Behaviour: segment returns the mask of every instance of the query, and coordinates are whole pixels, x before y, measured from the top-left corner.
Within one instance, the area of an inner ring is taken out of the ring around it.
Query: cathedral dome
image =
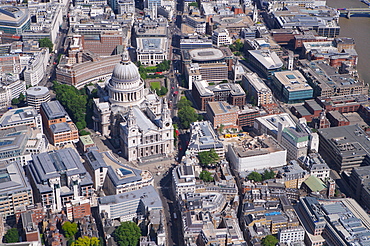
[[[112,77],[118,79],[118,80],[129,81],[136,80],[140,79],[140,75],[138,69],[136,65],[130,61],[121,61],[120,63],[115,66],[112,75]]]

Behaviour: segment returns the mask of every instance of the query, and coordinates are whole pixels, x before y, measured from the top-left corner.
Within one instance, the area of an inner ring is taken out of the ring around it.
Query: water
[[[366,83],[370,84],[370,16],[366,17],[352,17],[349,19],[342,17],[340,18],[339,23],[341,27],[340,34],[341,37],[351,37],[355,39],[356,46],[356,50],[359,56],[359,59],[357,68],[361,79],[363,79]],[[369,7],[363,3],[359,0],[327,0],[327,5],[334,8],[341,8],[364,7]]]

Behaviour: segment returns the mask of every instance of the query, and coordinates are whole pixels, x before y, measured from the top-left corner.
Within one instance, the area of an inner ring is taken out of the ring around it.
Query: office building
[[[41,153],[32,156],[32,159],[26,167],[26,172],[32,186],[35,202],[40,202],[44,207],[52,209],[52,211],[61,211],[66,205],[68,203],[80,196],[90,198],[94,192],[92,178],[83,165],[81,159],[76,150],[69,148],[54,151]]]
[[[138,190],[126,192],[120,194],[102,197],[100,197],[98,201],[99,213],[106,213],[109,219],[118,219],[122,222],[128,221],[132,221],[135,219],[140,219],[144,217],[152,211],[157,210],[163,210],[163,207],[161,199],[153,186],[149,185]]]
[[[273,82],[275,87],[282,98],[286,102],[291,103],[303,101],[307,99],[311,99],[313,96],[313,90],[311,86],[307,82],[303,75],[297,70],[287,71],[275,72],[273,76]]]
[[[100,81],[105,81],[112,73],[112,71],[117,63],[121,60],[121,55],[114,55],[107,57],[102,57],[98,59],[90,59],[86,61],[80,63],[70,64],[59,64],[56,70],[56,75],[57,81],[63,83],[74,86],[79,89],[90,83],[96,83]]]
[[[17,126],[26,126],[38,128],[42,133],[43,131],[43,127],[41,115],[37,113],[37,111],[32,107],[22,107],[24,108],[11,109],[6,112],[1,116],[0,121],[0,130],[3,130],[16,127]]]
[[[248,56],[250,60],[250,63],[257,69],[267,78],[272,78],[273,74],[282,70],[283,64],[282,62],[275,52],[272,52],[268,50],[248,50]]]
[[[310,176],[309,172],[308,172],[299,165],[297,161],[293,160],[289,162],[289,164],[277,169],[277,178],[281,179],[284,182],[285,188],[296,189],[300,189],[303,182]]]
[[[201,49],[212,48],[212,40],[206,39],[181,39],[180,42],[180,49],[183,50]]]
[[[35,154],[41,153],[47,150],[48,144],[46,138],[39,129],[35,128],[31,128],[28,126],[23,125],[14,127],[0,131],[0,140],[1,144],[0,149],[0,160],[18,161],[21,165],[25,165],[30,160],[32,155]]]
[[[145,20],[142,22],[138,23],[135,27],[136,46],[137,60],[141,62],[141,64],[146,65],[156,65],[160,63],[165,60],[168,60],[168,41],[167,20],[161,19],[156,21],[150,20]]]
[[[237,122],[238,124],[238,115],[239,107],[237,106],[233,106],[223,101],[219,101],[217,102],[208,102],[207,106],[206,107],[207,117],[210,121],[215,129],[222,127],[223,128],[233,128],[237,129],[238,127]]]
[[[329,166],[331,168],[337,171],[341,171],[345,170],[350,171],[351,169],[356,167],[370,165],[370,152],[369,154],[370,146],[370,139],[364,131],[357,125],[350,125],[348,126],[344,126],[322,129],[318,131],[320,139],[320,145],[319,152]]]
[[[260,137],[255,137],[254,139],[250,139],[228,146],[228,157],[233,168],[238,172],[252,171],[284,166],[286,163],[287,152],[286,149],[270,136],[264,136]]]
[[[368,214],[362,209],[356,201],[350,198],[343,199],[339,201],[326,199],[325,202],[314,197],[305,197],[300,199],[298,206],[300,219],[307,233],[305,240],[306,245],[323,245],[324,241],[330,244],[344,246],[350,244],[357,244],[361,245],[364,240],[369,238],[368,231],[369,231],[370,221]],[[353,228],[356,227],[356,233],[353,233]],[[315,243],[314,241],[320,241]]]
[[[280,229],[278,235],[279,243],[287,243],[291,245],[296,242],[303,242],[305,237],[305,231],[303,227],[301,226],[299,226],[294,228]]]
[[[217,46],[218,47],[226,45],[227,46],[232,44],[232,40],[227,29],[215,29],[217,30],[213,30],[212,39],[213,44]]]
[[[54,146],[64,145],[68,143],[76,143],[79,141],[78,134],[78,129],[72,121],[62,105],[61,105],[59,101],[52,101],[46,102],[41,104],[41,108],[40,113],[43,121],[44,131],[49,140],[51,144],[56,145]]]
[[[238,111],[238,126],[242,128],[243,127],[253,127],[254,123],[254,119],[261,116],[260,109],[257,107],[251,107],[245,106],[244,109]]]
[[[176,167],[175,167],[172,172],[173,181],[173,185],[175,193],[178,196],[189,193],[194,193],[196,189],[196,183],[194,166],[190,165],[180,165]]]
[[[196,102],[197,106],[200,110],[206,110],[206,106],[208,102],[212,102],[225,101],[232,105],[241,107],[245,105],[246,95],[244,91],[239,84],[229,83],[224,83],[216,85],[210,85],[206,80],[194,81],[194,87],[192,91],[192,95],[195,102]]]
[[[14,6],[2,6],[0,9],[0,30],[6,33],[13,34],[21,35],[25,30],[29,30],[30,28],[30,19],[29,12],[27,8],[22,8]]]
[[[314,91],[313,96],[316,97],[320,96],[327,97],[351,95],[367,94],[368,87],[361,81],[349,74],[339,74],[336,68],[330,66],[327,62],[318,60],[316,61],[300,60],[301,70],[307,81]]]
[[[254,74],[247,74],[243,76],[242,80],[242,84],[243,88],[247,90],[250,94],[248,96],[253,103],[258,106],[269,104],[273,103],[272,96],[272,92],[271,90],[256,73],[252,73]]]
[[[300,121],[298,124],[294,122],[292,118],[286,113],[281,113],[283,114],[271,115],[256,118],[254,123],[254,127],[258,133],[271,135],[276,138],[278,142],[282,144],[287,150],[287,156],[288,160],[295,160],[300,157],[307,155],[307,150],[318,151],[319,145],[319,138],[317,134],[312,132],[304,120]]]
[[[192,89],[194,85],[193,84],[198,80],[205,80],[208,82],[218,83],[224,81],[228,81],[228,72],[229,68],[227,63],[225,62],[221,62],[223,63],[193,63],[185,65],[185,69],[184,73],[186,77],[187,83],[188,81],[189,90],[193,90]]]
[[[0,161],[0,174],[1,172],[0,181],[0,198],[1,196],[0,205],[0,214],[2,215],[2,219],[15,214],[16,209],[21,206],[28,205],[33,205],[32,189],[24,173],[22,166],[17,162]]]
[[[47,71],[47,67],[49,62],[50,57],[48,48],[44,48],[39,52],[35,53],[34,55],[29,61],[24,71],[23,70],[24,80],[27,85],[34,86],[38,85],[42,80],[45,76]]]
[[[50,92],[48,88],[46,87],[39,86],[35,86],[27,89],[26,94],[26,101],[28,106],[32,106],[33,107],[38,111],[40,110],[40,107],[42,103],[51,101],[50,100]]]
[[[309,170],[311,176],[315,176],[323,181],[329,178],[330,173],[330,169],[329,167],[319,153],[315,152],[313,152],[304,157],[299,158],[299,160],[298,160],[305,168]]]
[[[225,150],[222,142],[218,138],[210,122],[208,121],[203,121],[199,122],[193,122],[190,126],[190,139],[188,147],[189,154],[195,156],[200,152],[209,151],[213,148],[218,155],[222,160],[225,156]]]
[[[85,154],[87,162],[87,170],[91,175],[93,179],[96,190],[102,189],[106,195],[114,195],[126,192],[137,190],[142,188],[146,186],[153,185],[154,181],[152,174],[148,171],[144,171],[137,169],[124,165],[116,160],[109,152],[105,152],[101,153],[94,149],[93,149]]]

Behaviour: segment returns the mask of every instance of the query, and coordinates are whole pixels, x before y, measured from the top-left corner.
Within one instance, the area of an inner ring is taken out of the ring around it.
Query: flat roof
[[[90,135],[86,135],[84,136],[80,136],[80,140],[84,146],[94,144],[94,143]]]
[[[275,72],[274,75],[275,79],[281,83],[283,87],[289,91],[297,91],[308,90],[312,90],[312,88],[307,82],[307,81],[303,75],[297,70],[292,70],[294,71],[287,71]]]
[[[207,48],[203,49],[194,49],[189,51],[192,60],[197,61],[206,61],[219,60],[224,58],[224,55],[222,51],[218,49],[214,48]]]
[[[27,96],[42,96],[49,93],[49,89],[47,87],[39,86],[34,86],[36,87],[32,87],[28,88],[26,92]]]
[[[263,65],[266,69],[271,70],[283,67],[283,63],[282,62],[275,52],[258,50],[248,50],[248,51],[257,61]]]
[[[239,111],[239,107],[231,105],[223,101],[220,101],[216,102],[208,102],[208,104],[209,108],[213,111],[214,115],[225,114],[235,113]]]
[[[241,144],[242,145],[234,145],[233,148],[235,152],[240,158],[256,156],[269,154],[270,153],[281,151],[285,151],[285,150],[275,139],[270,136],[266,136],[268,137],[256,137],[258,138],[244,140]]]
[[[59,101],[51,101],[49,102],[45,102],[41,104],[41,107],[45,113],[48,119],[53,119],[65,117],[67,114],[67,113],[64,108],[60,103]]]

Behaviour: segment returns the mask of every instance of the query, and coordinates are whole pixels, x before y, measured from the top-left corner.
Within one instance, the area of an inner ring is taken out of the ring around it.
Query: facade
[[[353,199],[354,197],[358,203],[367,208],[370,206],[370,190],[369,181],[370,170],[369,166],[361,166],[359,167],[353,168],[351,174],[350,174],[348,179],[348,183],[351,189],[353,195]]]
[[[307,82],[303,75],[297,70],[287,71],[275,72],[273,78],[273,82],[279,93],[284,101],[290,103],[302,101],[307,99],[311,99],[313,96],[313,90],[311,86]]]
[[[136,26],[135,25],[136,47],[137,47],[136,52],[138,61],[145,65],[156,65],[160,63],[165,60],[168,60],[168,43],[167,22],[164,18],[163,21],[151,21],[145,20]]]
[[[136,218],[141,218],[148,214],[151,211],[158,210],[162,210],[163,208],[162,202],[159,196],[154,187],[150,185],[134,191],[126,192],[120,194],[102,197],[99,198],[99,213],[106,213],[109,219],[118,219],[122,222],[128,221],[132,221]]]
[[[44,131],[49,140],[52,145],[58,146],[63,145],[69,143],[76,143],[79,141],[78,130],[74,123],[72,121],[67,113],[59,101],[52,101],[46,102],[41,104],[40,113],[43,121]]]
[[[13,70],[12,72],[5,74],[1,74],[0,77],[1,82],[0,83],[0,108],[5,108],[10,106],[11,104],[12,99],[17,98],[18,98],[21,93],[24,95],[26,90],[26,85],[25,81],[22,80],[21,81],[17,72],[14,74],[13,75]],[[3,68],[2,66],[3,70],[4,72],[4,66]]]
[[[272,96],[272,92],[257,74],[253,73],[254,74],[247,74],[243,76],[242,81],[243,88],[247,90],[249,93],[249,97],[251,100],[253,96],[253,103],[254,103],[258,106],[269,104],[273,103]]]
[[[273,74],[282,70],[283,64],[282,62],[275,52],[272,52],[268,50],[248,50],[248,56],[252,65],[256,67],[266,78],[272,78]]]
[[[3,130],[13,128],[19,126],[26,126],[38,128],[42,133],[43,131],[43,127],[41,115],[37,113],[37,111],[32,107],[22,107],[24,108],[16,109],[11,109],[6,112],[1,116],[0,121],[0,130]]]
[[[214,128],[216,129],[222,126],[224,128],[238,128],[238,115],[239,107],[235,106],[233,106],[223,101],[220,101],[216,102],[208,102],[207,106],[206,107],[207,117],[211,122]]]
[[[213,31],[212,38],[213,44],[217,46],[218,47],[225,45],[227,45],[227,46],[232,44],[232,40],[227,29],[217,29]]]
[[[27,89],[26,94],[26,101],[28,106],[32,106],[33,107],[38,111],[40,110],[40,107],[42,103],[51,101],[50,100],[50,92],[48,88],[46,87],[39,86],[35,86]]]
[[[91,83],[96,83],[104,80],[111,75],[113,69],[117,63],[121,60],[121,56],[115,55],[116,56],[105,57],[80,63],[76,63],[72,65],[65,64],[65,65],[62,64],[58,65],[56,72],[57,80],[59,82],[74,86],[79,89],[85,85]]]
[[[216,83],[228,80],[228,71],[229,69],[227,63],[223,62],[224,63],[193,63],[185,65],[185,71],[184,71],[189,87],[190,90],[192,90],[194,82],[198,80],[205,80],[208,82],[212,82]]]
[[[52,209],[54,211],[61,211],[62,208],[66,207],[66,204],[80,196],[90,198],[93,193],[93,182],[91,177],[82,164],[81,159],[76,150],[69,148],[54,151],[41,153],[36,155],[33,155],[31,160],[26,167],[26,173],[31,183],[34,194],[34,198],[36,202],[40,202],[44,207]]]
[[[85,155],[87,160],[87,170],[91,175],[93,179],[96,190],[103,190],[106,195],[114,195],[127,192],[132,191],[138,190],[146,186],[153,185],[154,183],[153,177],[151,173],[147,171],[143,171],[124,165],[116,160],[109,152],[105,152],[101,153],[94,149],[88,151]]]
[[[278,234],[278,238],[280,243],[288,243],[303,242],[305,237],[305,231],[303,227],[299,226],[295,228],[289,228],[280,230]]]
[[[31,160],[31,155],[41,153],[47,150],[48,144],[46,137],[42,133],[39,129],[32,128],[28,126],[23,126],[14,127],[0,131],[0,140],[1,144],[0,149],[0,160],[17,161],[22,165],[26,165],[27,161]]]
[[[0,214],[2,215],[2,219],[15,214],[17,208],[26,205],[33,205],[32,189],[30,185],[28,180],[25,175],[22,166],[17,162],[0,161],[0,171],[1,175],[0,180],[0,195],[1,199],[0,204]]]
[[[282,146],[274,139],[270,136],[257,137],[250,140],[246,140],[239,144],[229,145],[228,148],[228,156],[230,163],[233,167],[238,173],[248,171],[261,170],[269,168],[279,167],[286,164],[286,157],[287,153],[286,149]]]
[[[190,126],[190,139],[188,147],[188,151],[189,151],[191,155],[195,156],[200,152],[208,151],[214,149],[220,158],[222,160],[225,156],[225,150],[222,142],[218,138],[212,127],[211,123],[208,121],[202,121],[200,122],[193,122]]]
[[[210,85],[205,79],[200,81],[194,81],[194,87],[192,93],[193,98],[197,104],[197,105],[200,110],[206,110],[206,106],[208,102],[212,102],[225,101],[232,105],[241,107],[245,105],[246,95],[244,91],[239,84],[227,83],[220,84],[216,85]]]
[[[301,71],[307,80],[308,84],[313,88],[314,92],[313,96],[316,97],[320,96],[327,97],[351,95],[367,94],[367,88],[362,81],[356,78],[349,74],[338,74],[337,69],[330,66],[327,62],[318,60],[316,61],[301,60],[300,63],[301,67]]]
[[[238,126],[242,128],[243,127],[253,127],[254,123],[254,119],[261,116],[259,108],[252,107],[250,108],[246,106],[246,107],[238,112]]]
[[[29,13],[27,8],[21,8],[13,6],[2,6],[0,9],[0,30],[6,33],[12,34],[16,34],[20,35],[21,34],[26,30],[30,29],[30,18]]]
[[[313,152],[304,157],[300,158],[299,160],[304,167],[309,170],[311,176],[315,176],[323,181],[329,178],[330,173],[330,169],[329,167],[319,153],[315,152]]]
[[[181,39],[180,42],[180,49],[182,50],[186,50],[199,49],[212,48],[212,41],[207,39]]]
[[[27,85],[34,86],[38,85],[40,81],[44,78],[49,60],[50,59],[49,50],[48,48],[43,48],[41,52],[35,53],[34,57],[30,59],[23,73],[24,73],[24,79]]]
[[[179,196],[185,194],[190,193],[194,193],[196,189],[196,185],[195,172],[194,167],[191,165],[180,165],[176,167],[175,167],[172,172],[173,182],[175,194]]]
[[[350,170],[357,167],[362,166],[369,165],[370,158],[369,148],[370,150],[370,139],[364,131],[357,125],[351,125],[345,126],[331,128],[321,129],[318,131],[320,139],[320,145],[319,152],[320,154],[329,166],[331,168],[337,171]]]

